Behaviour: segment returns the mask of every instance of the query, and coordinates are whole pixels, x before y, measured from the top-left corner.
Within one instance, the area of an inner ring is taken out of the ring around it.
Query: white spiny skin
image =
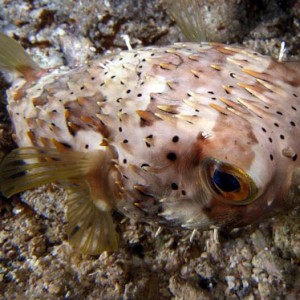
[[[172,226],[176,225],[191,228],[206,228],[212,225],[227,226],[248,224],[288,207],[287,200],[292,174],[299,166],[299,145],[298,141],[300,126],[299,104],[300,86],[298,64],[281,63],[246,49],[218,44],[199,44],[187,43],[164,47],[150,47],[124,52],[94,61],[85,66],[61,70],[50,70],[36,81],[30,83],[18,78],[8,93],[8,110],[14,125],[16,141],[20,147],[35,146],[59,149],[63,147],[71,151],[85,152],[88,157],[91,153],[111,152],[111,156],[104,162],[110,165],[107,186],[109,196],[106,201],[130,217],[154,223]],[[208,158],[227,164],[241,176],[254,194],[252,199],[242,187],[236,192],[246,196],[238,201],[225,198],[211,186],[213,179],[205,180],[205,162]],[[90,186],[92,190],[98,184],[94,182]]]

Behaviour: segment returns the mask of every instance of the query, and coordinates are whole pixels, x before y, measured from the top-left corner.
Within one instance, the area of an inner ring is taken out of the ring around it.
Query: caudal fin
[[[44,72],[32,59],[19,43],[13,39],[7,36],[0,32],[0,69],[7,72],[16,72],[20,73],[24,76],[27,81],[31,81],[40,77],[41,72]]]

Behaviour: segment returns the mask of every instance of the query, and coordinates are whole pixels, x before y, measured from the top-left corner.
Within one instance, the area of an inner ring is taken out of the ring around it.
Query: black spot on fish
[[[295,111],[297,111],[297,109],[293,106],[290,107]]]
[[[176,183],[172,183],[171,186],[172,190],[178,190],[178,185]]]
[[[85,149],[88,149],[89,147],[89,145],[87,143],[85,146]]]
[[[186,194],[185,190],[182,190],[182,195],[185,196]]]
[[[169,152],[167,155],[167,159],[171,161],[175,161],[177,158],[177,157],[176,153],[172,152]]]
[[[296,126],[295,122],[292,121],[290,122],[291,126],[295,127]]]
[[[179,141],[179,137],[177,136],[173,136],[172,141],[172,142],[177,143]]]
[[[285,136],[284,138],[284,135],[281,134],[280,137],[280,139],[284,140]]]
[[[271,137],[269,137],[269,142],[272,143],[273,141]]]
[[[293,161],[296,161],[297,159],[297,154],[295,154],[292,158]]]
[[[273,155],[271,153],[270,156],[269,156],[271,161],[273,161]]]

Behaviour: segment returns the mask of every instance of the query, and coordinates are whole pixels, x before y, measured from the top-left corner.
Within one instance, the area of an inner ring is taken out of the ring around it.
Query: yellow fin
[[[0,32],[0,69],[2,69],[11,72],[18,72],[24,75],[26,80],[31,80],[40,76],[37,74],[43,71],[31,58],[21,45],[13,39],[7,36]]]
[[[35,147],[27,147],[14,149],[8,156],[6,156],[0,165],[0,190],[4,196],[9,197],[16,193],[45,184],[57,181],[68,191],[67,211],[69,243],[81,252],[85,254],[96,255],[104,251],[112,251],[117,249],[118,243],[118,237],[114,227],[109,200],[103,196],[94,186],[89,172],[95,163],[95,156],[70,150],[60,151],[56,149],[52,149]],[[100,167],[105,157],[105,152],[98,152],[98,160]]]
[[[27,147],[23,148],[17,148],[4,158],[0,166],[0,190],[4,196],[9,197],[17,193],[46,184],[60,180],[82,176],[86,171],[89,165],[89,161],[84,153],[72,151],[59,152],[58,150],[45,148],[31,147]]]
[[[199,5],[199,1],[195,0],[177,0],[179,1],[167,0],[167,10],[169,14],[175,21],[189,42],[201,42],[205,41],[205,28],[203,24],[202,19],[201,13]]]
[[[82,181],[78,182],[73,181],[67,188],[69,193],[67,205],[67,216],[68,224],[67,231],[70,244],[80,251],[82,253],[92,255],[97,255],[104,251],[113,251],[117,249],[118,245],[118,236],[115,230],[110,210],[100,210],[99,207],[91,197],[88,185]]]

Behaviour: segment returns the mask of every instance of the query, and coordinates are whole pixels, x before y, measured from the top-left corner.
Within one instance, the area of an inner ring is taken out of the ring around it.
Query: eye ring
[[[251,177],[247,173],[241,169],[233,165],[218,160],[213,158],[206,158],[202,164],[202,170],[204,179],[206,184],[215,197],[222,201],[238,205],[244,205],[253,202],[256,198],[258,191],[255,183]]]

